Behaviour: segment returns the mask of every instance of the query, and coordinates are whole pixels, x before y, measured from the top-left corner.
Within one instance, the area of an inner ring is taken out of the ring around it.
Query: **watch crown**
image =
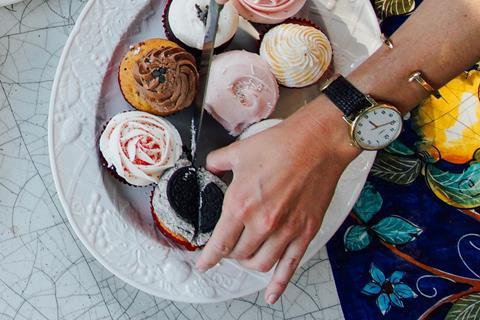
[[[376,102],[378,101],[376,101],[369,95],[367,95],[365,96],[367,100],[368,100],[372,107],[373,106],[379,104]]]

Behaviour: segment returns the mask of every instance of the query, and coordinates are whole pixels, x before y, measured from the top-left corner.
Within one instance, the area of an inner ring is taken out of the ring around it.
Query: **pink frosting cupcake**
[[[269,117],[274,110],[279,97],[279,88],[277,82],[268,65],[259,55],[244,51],[237,50],[223,53],[215,57],[211,66],[209,81],[209,88],[206,98],[206,110],[227,130],[234,136],[238,135],[246,128],[252,124]]]
[[[253,22],[265,24],[277,24],[282,22],[298,13],[305,4],[306,0],[232,0],[233,5],[236,7],[240,15],[244,17],[244,18]]]
[[[174,126],[168,120],[140,111],[130,111],[118,114],[110,120],[100,136],[99,145],[100,152],[103,158],[103,164],[115,178],[131,186],[144,187],[158,182],[163,174],[167,169],[172,168],[179,159],[182,153],[182,141],[180,135]]]

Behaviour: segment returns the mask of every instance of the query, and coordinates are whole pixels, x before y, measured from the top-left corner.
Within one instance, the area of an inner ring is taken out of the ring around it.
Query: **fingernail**
[[[269,295],[266,302],[271,305],[276,303],[277,299],[278,299],[278,295],[274,293]]]

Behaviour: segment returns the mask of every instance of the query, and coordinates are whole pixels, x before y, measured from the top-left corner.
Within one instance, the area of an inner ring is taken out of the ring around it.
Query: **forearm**
[[[410,111],[429,94],[417,83],[409,83],[408,78],[415,71],[421,71],[425,79],[435,88],[439,88],[467,68],[480,60],[480,0],[425,0],[408,21],[390,38],[394,44],[393,50],[384,45],[372,56],[348,76],[349,80],[365,94],[369,94],[377,100],[393,104],[403,113]],[[305,136],[311,137],[310,145],[318,146],[319,152],[325,152],[325,142],[328,149],[339,159],[347,163],[357,156],[360,150],[351,146],[348,125],[343,121],[341,112],[325,95],[321,95],[304,109],[297,113],[289,123],[303,131]]]
[[[427,96],[427,92],[416,83],[409,83],[408,78],[411,73],[418,70],[422,72],[424,78],[435,88],[439,88],[467,68],[480,60],[480,0],[424,0],[417,10],[391,38],[394,45],[393,50],[383,46],[372,56],[349,76],[350,81],[354,83],[362,92],[370,94],[378,100],[388,102],[398,107],[401,112],[408,112]]]

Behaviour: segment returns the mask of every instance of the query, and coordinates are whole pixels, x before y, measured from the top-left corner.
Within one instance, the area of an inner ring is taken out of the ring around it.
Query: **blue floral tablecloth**
[[[406,118],[404,131],[396,142],[378,155],[367,183],[352,213],[328,245],[328,251],[345,318],[354,320],[373,319],[447,319],[480,320],[480,68],[478,64],[453,80],[440,90],[441,98],[429,97]],[[421,2],[411,0],[377,0],[372,2],[381,20],[382,31],[387,35],[391,34],[404,22]]]

